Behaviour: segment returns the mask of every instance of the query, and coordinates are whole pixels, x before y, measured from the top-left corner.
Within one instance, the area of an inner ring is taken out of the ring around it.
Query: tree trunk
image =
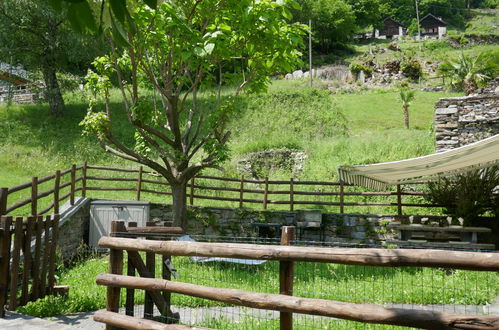
[[[186,182],[182,182],[184,183],[171,184],[172,196],[172,201],[173,203],[172,210],[173,226],[183,227],[184,231],[187,229],[187,215]]]
[[[46,97],[50,107],[53,116],[58,117],[62,116],[62,111],[64,107],[64,101],[62,97],[56,75],[55,67],[49,64],[51,63],[47,63],[43,69],[43,74],[46,90]]]
[[[464,80],[463,83],[464,90],[467,96],[468,95],[469,95],[475,92],[475,91],[478,87],[475,81],[473,80]]]
[[[405,127],[407,129],[409,129],[409,105],[405,104],[404,103],[403,108],[404,117]]]

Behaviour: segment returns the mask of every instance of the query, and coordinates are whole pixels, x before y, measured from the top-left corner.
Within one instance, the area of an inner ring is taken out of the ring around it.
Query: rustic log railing
[[[10,310],[15,310],[18,306],[22,306],[29,302],[54,293],[56,252],[59,218],[59,214],[53,216],[19,217],[4,216],[0,217],[0,317],[4,317],[4,305]]]
[[[144,328],[169,329],[159,323],[141,324],[139,319],[122,318],[118,313],[120,288],[145,290],[150,295],[164,293],[177,293],[245,307],[281,311],[281,329],[292,329],[292,313],[331,317],[360,322],[414,327],[426,329],[494,329],[499,327],[499,316],[467,315],[442,312],[383,307],[375,304],[351,303],[323,299],[291,297],[293,274],[293,263],[297,261],[335,263],[341,264],[392,267],[415,266],[423,267],[463,269],[481,271],[499,271],[499,255],[495,253],[486,253],[428,250],[413,250],[324,248],[282,245],[276,246],[229,243],[208,243],[169,241],[152,241],[113,237],[102,237],[99,242],[99,247],[111,249],[110,274],[100,274],[97,279],[97,283],[108,287],[107,313],[103,311],[96,314],[96,320],[107,324],[109,329],[118,324],[126,328]],[[257,293],[233,289],[216,288],[162,279],[151,278],[140,273],[141,277],[123,276],[123,251],[133,258],[139,257],[133,266],[145,269],[146,265],[140,258],[139,252],[175,256],[223,257],[244,259],[273,260],[281,262],[280,275],[280,294]],[[292,234],[292,229],[284,227],[281,243],[287,244]],[[114,226],[123,228],[123,223],[117,222]]]
[[[339,213],[344,213],[346,207],[357,208],[376,206],[390,207],[397,215],[402,215],[404,207],[428,208],[443,206],[435,204],[408,202],[402,197],[415,196],[424,196],[423,192],[404,190],[399,184],[394,191],[373,192],[369,191],[348,191],[359,190],[339,182],[316,181],[281,180],[234,178],[229,178],[210,176],[197,176],[187,184],[187,195],[189,204],[194,205],[196,201],[210,200],[241,207],[259,205],[266,210],[272,205],[288,206],[292,212],[297,206],[321,206],[338,208]],[[63,170],[42,178],[33,177],[31,182],[8,188],[0,188],[0,215],[11,214],[22,207],[30,205],[29,215],[43,215],[50,211],[58,213],[60,204],[68,199],[73,206],[76,194],[79,191],[84,198],[90,193],[99,191],[108,192],[130,192],[130,198],[143,199],[145,193],[170,197],[169,184],[157,174],[143,169],[127,169],[99,166],[84,165],[80,166],[73,165],[70,169]],[[51,202],[41,210],[39,200],[52,196]],[[22,191],[29,192],[30,197],[22,199],[13,194]],[[50,188],[39,192],[41,185],[51,183]],[[106,172],[118,173],[107,177]],[[66,193],[62,193],[63,188]]]

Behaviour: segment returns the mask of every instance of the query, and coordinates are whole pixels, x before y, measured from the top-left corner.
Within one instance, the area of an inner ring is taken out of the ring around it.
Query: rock
[[[294,79],[303,78],[303,71],[301,70],[297,70],[292,73]]]
[[[293,74],[289,73],[285,75],[285,79],[288,80],[292,80],[293,78]]]

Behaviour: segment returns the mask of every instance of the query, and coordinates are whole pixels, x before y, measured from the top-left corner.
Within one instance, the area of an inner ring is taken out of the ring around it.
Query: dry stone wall
[[[488,89],[487,93],[463,97],[443,98],[436,103],[435,117],[436,151],[439,152],[463,146],[483,139],[499,133],[499,95],[495,89]]]

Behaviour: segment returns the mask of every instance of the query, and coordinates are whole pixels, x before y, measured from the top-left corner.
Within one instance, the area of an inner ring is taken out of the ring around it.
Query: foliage
[[[355,19],[356,25],[360,28],[370,27],[375,28],[380,28],[382,25],[382,7],[381,0],[348,0],[347,3],[351,6],[353,11],[355,15]]]
[[[365,73],[367,77],[371,76],[373,72],[373,68],[365,64],[357,62],[354,62],[349,65],[349,67],[350,71],[354,74],[358,74],[362,71],[364,71],[364,75]]]
[[[482,86],[491,79],[499,75],[499,50],[482,52],[480,55],[475,58],[470,57],[463,54],[457,59],[448,59],[439,66],[439,73],[445,77],[450,78],[450,85],[454,88],[460,90],[464,90],[466,94],[470,94],[478,87]]]
[[[451,177],[441,177],[435,182],[430,182],[425,197],[430,203],[447,205],[444,209],[445,213],[455,217],[463,217],[465,225],[473,225],[475,218],[487,212],[491,212],[497,217],[499,214],[499,196],[496,192],[496,187],[499,186],[499,166],[494,166],[488,168],[471,171]]]
[[[401,88],[399,91],[399,99],[403,106],[404,120],[406,130],[407,129],[409,129],[409,106],[410,104],[413,100],[415,96],[415,91],[409,88],[405,87],[406,88]]]
[[[422,67],[419,61],[415,59],[411,58],[404,58],[404,59],[401,64],[401,70],[405,76],[415,81],[422,77],[423,73]]]

